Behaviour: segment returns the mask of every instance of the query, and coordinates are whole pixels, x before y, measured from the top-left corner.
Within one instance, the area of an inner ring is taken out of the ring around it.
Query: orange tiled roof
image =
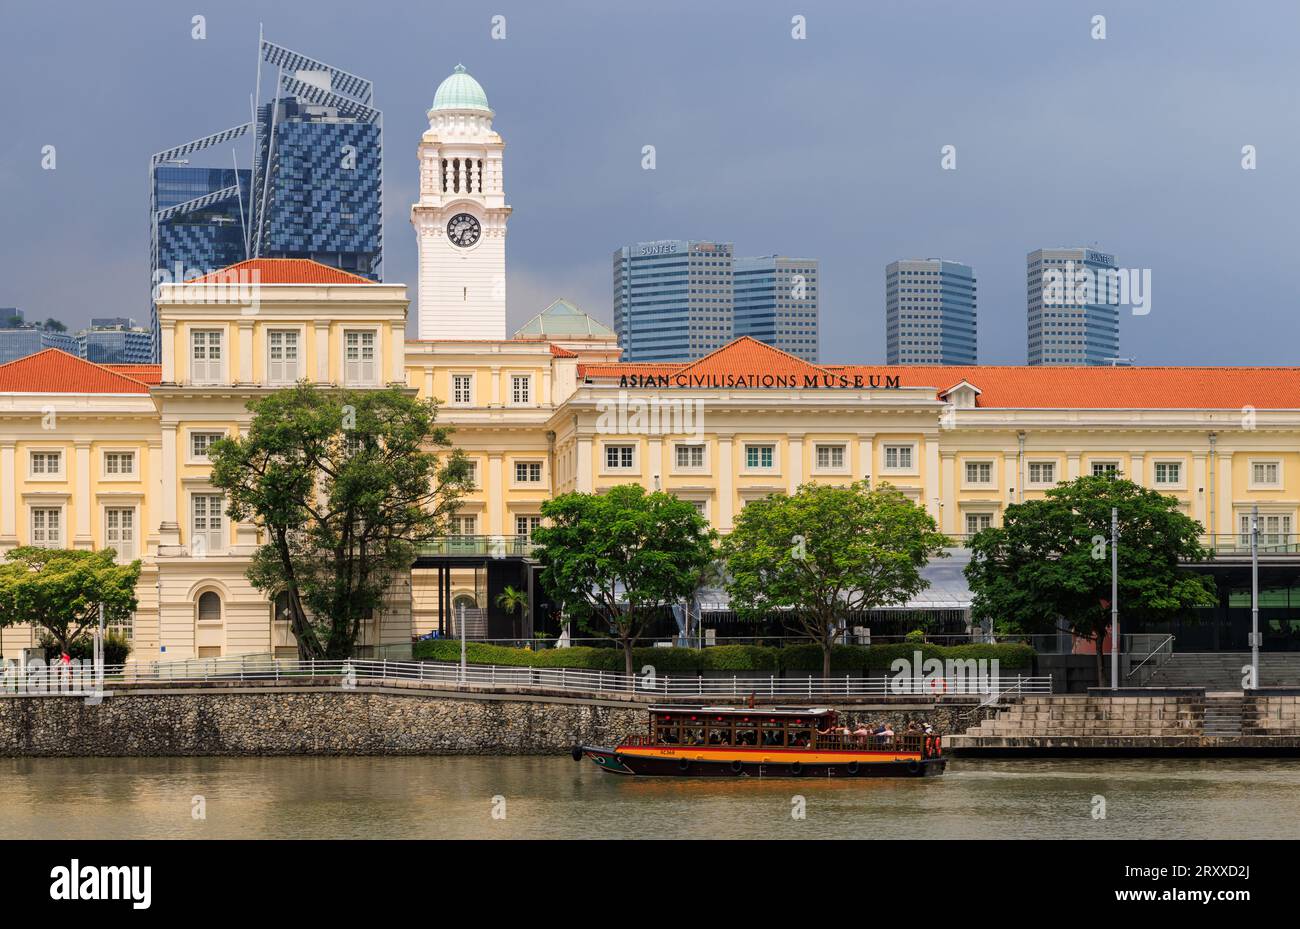
[[[85,360],[56,349],[47,349],[40,352],[0,365],[0,393],[86,393],[109,394],[149,394],[149,385],[141,380]]]
[[[374,284],[371,280],[309,259],[289,258],[256,258],[242,261],[208,274],[191,279],[188,283],[225,283],[230,282],[268,284]]]
[[[161,384],[161,365],[157,364],[104,364],[103,367],[115,372],[142,382],[151,386]]]
[[[579,365],[579,377],[608,379],[626,376],[668,376],[675,384],[682,375],[696,374],[743,379],[753,376],[816,373],[874,378],[897,377],[899,386],[933,388],[936,398],[965,380],[979,390],[976,407],[1015,409],[1227,409],[1300,409],[1300,368],[1265,367],[956,366],[928,365],[813,365],[745,336],[692,363],[604,363]],[[712,386],[707,379],[698,386]]]
[[[552,355],[556,357],[569,358],[574,358],[579,357],[577,353],[552,343],[549,347]]]

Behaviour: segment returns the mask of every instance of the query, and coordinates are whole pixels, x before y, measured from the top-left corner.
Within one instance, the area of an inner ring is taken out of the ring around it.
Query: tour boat
[[[820,708],[703,706],[651,706],[648,734],[627,738],[615,747],[575,746],[571,754],[576,762],[586,756],[606,772],[638,776],[827,777],[919,777],[943,774],[945,763],[940,735],[909,731],[890,736],[843,733],[834,710]]]

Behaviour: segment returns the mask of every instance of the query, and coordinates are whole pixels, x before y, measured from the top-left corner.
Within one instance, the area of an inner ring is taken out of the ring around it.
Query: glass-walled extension
[[[1176,649],[1181,652],[1246,651],[1250,648],[1248,636],[1251,630],[1251,570],[1248,562],[1198,567],[1215,578],[1219,603],[1213,607],[1198,609],[1175,621],[1162,623],[1136,623],[1128,628],[1135,632],[1171,634],[1175,636]],[[1262,650],[1267,651],[1300,651],[1300,560],[1293,564],[1261,564],[1259,568],[1259,626],[1263,635]]]

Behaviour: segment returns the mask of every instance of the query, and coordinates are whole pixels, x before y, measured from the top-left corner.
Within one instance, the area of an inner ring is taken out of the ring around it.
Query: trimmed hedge
[[[674,648],[638,648],[633,651],[633,669],[652,664],[657,672],[666,674],[712,670],[774,673],[782,670],[820,672],[822,665],[822,648],[808,644],[781,648],[739,645],[714,646],[702,649]],[[832,671],[844,672],[888,669],[896,658],[911,659],[918,650],[924,659],[998,660],[1001,670],[1021,670],[1031,668],[1035,651],[1024,644],[969,644],[952,646],[900,643],[870,646],[836,646],[832,651]],[[622,649],[581,647],[533,650],[470,642],[465,645],[468,663],[509,666],[560,667],[623,672],[624,660]],[[412,653],[416,659],[459,662],[460,641],[443,639],[416,642]]]

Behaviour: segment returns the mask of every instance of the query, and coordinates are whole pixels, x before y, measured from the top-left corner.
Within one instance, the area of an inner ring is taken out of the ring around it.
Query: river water
[[[0,759],[0,838],[14,838],[940,838],[1300,838],[1300,760],[952,760],[941,778],[868,780],[642,779],[605,774],[590,763],[555,757],[493,758],[461,757],[291,758]]]

